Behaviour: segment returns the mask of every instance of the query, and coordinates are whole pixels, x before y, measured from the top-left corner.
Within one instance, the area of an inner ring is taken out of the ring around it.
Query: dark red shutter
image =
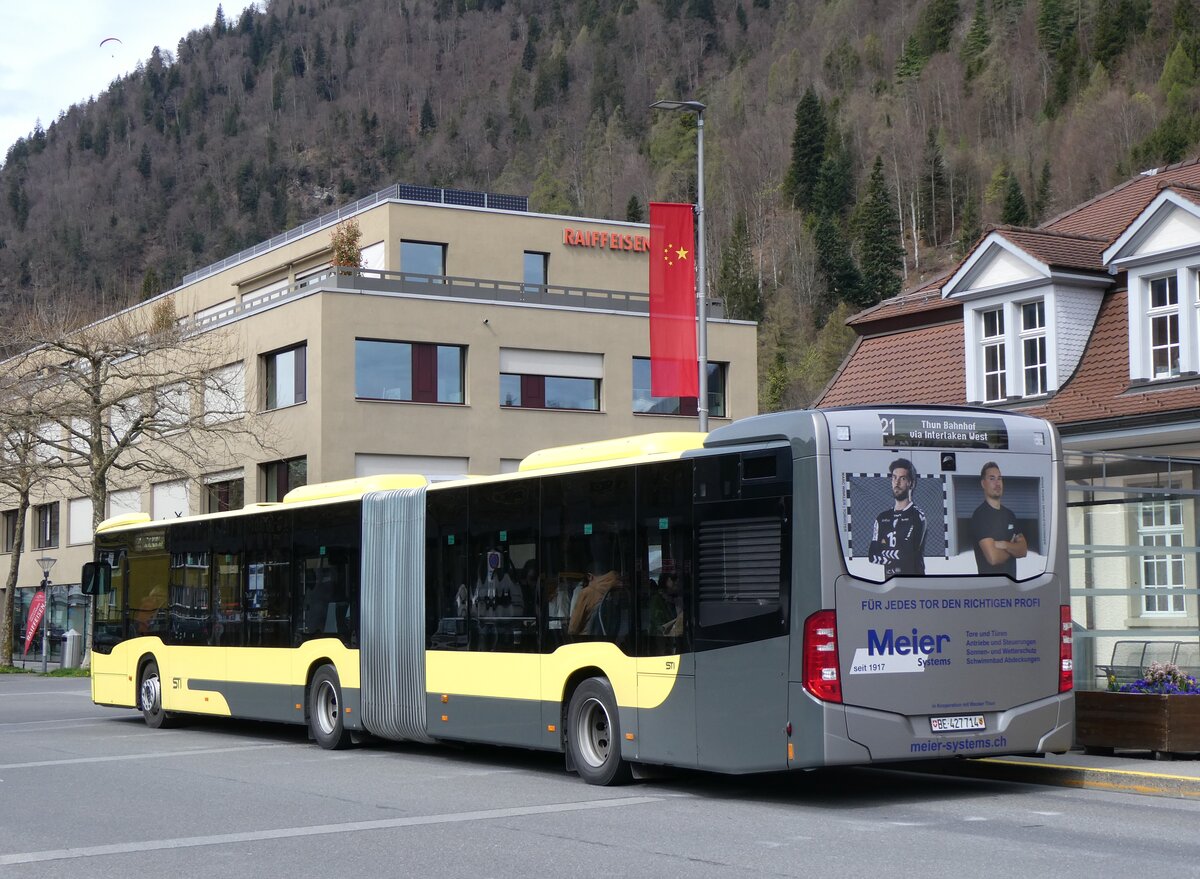
[[[424,343],[414,343],[412,347],[413,355],[413,401],[433,403],[437,401],[437,395],[436,345]]]
[[[545,408],[545,380],[543,376],[529,375],[521,375],[521,407],[526,408]]]

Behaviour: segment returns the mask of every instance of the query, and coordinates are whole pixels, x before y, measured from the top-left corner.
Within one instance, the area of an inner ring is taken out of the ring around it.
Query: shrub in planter
[[[1185,674],[1173,663],[1153,663],[1140,680],[1117,687],[1110,681],[1110,691],[1076,693],[1076,737],[1079,744],[1092,753],[1111,753],[1113,747],[1154,751],[1157,756],[1169,759],[1174,753],[1200,751],[1200,698],[1185,698],[1200,695],[1200,686],[1194,678]]]

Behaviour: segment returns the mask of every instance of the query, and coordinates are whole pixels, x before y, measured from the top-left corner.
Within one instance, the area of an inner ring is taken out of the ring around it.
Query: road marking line
[[[247,751],[290,746],[290,744],[272,743],[263,743],[252,745],[202,749],[192,749],[162,752],[142,752],[134,754],[54,760],[7,764],[0,764],[0,770],[22,769],[70,765],[180,757]]]
[[[994,764],[1027,767],[1045,770],[1136,776],[1154,779],[1162,779],[1184,781],[1196,781],[1195,777],[1132,770],[1084,766],[1039,763],[1016,760],[1006,760],[993,758],[986,761]]]
[[[447,824],[647,804],[660,801],[658,797],[628,797],[583,802],[509,808],[459,813],[308,826],[126,843],[0,855],[0,866],[92,857],[270,840]]]
[[[34,691],[12,692],[5,692],[2,697],[5,699],[22,696],[67,695],[77,697],[81,697],[90,699],[91,695],[89,691],[78,690],[80,691],[59,690],[57,691]]]

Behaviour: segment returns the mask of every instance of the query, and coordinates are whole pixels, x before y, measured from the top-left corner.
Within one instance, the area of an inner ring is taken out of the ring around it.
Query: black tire
[[[175,717],[162,708],[162,690],[161,679],[156,661],[151,659],[144,667],[139,681],[138,692],[138,706],[141,710],[147,726],[153,729],[169,728],[174,725]]]
[[[335,750],[346,749],[352,742],[351,732],[345,728],[342,694],[336,669],[330,665],[324,665],[319,668],[314,675],[309,688],[308,699],[309,728],[313,739],[324,749]]]
[[[573,765],[580,777],[590,784],[607,786],[627,783],[632,778],[631,767],[621,756],[621,735],[619,715],[614,692],[608,680],[603,678],[588,678],[576,689],[570,701],[567,717],[567,745]]]

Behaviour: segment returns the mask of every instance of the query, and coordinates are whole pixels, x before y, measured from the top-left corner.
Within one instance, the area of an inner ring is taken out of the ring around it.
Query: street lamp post
[[[51,584],[50,571],[56,562],[54,557],[39,557],[37,562],[43,573],[43,578],[41,582],[41,586],[43,593],[42,646],[42,674],[47,674],[48,652],[48,632],[50,621],[50,603],[49,588]]]
[[[697,118],[697,144],[698,168],[696,213],[697,217],[697,288],[698,342],[697,346],[699,375],[697,404],[700,430],[707,431],[709,410],[708,389],[707,320],[705,268],[704,162],[703,140],[704,130],[704,113],[706,105],[697,101],[680,101],[662,100],[649,105],[655,109],[695,113]]]

